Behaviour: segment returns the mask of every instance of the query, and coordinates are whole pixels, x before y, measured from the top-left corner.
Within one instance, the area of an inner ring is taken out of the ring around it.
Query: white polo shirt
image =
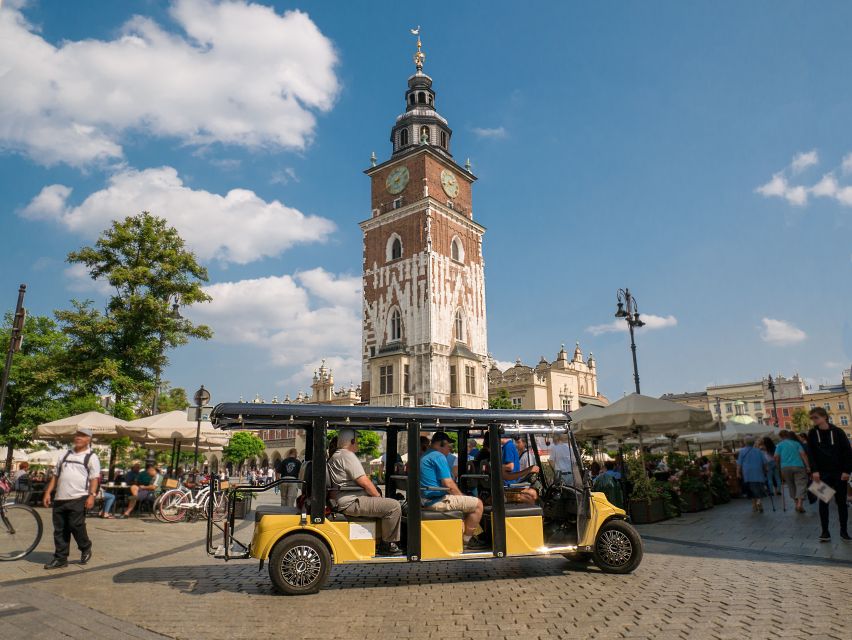
[[[59,459],[57,469],[60,474],[58,480],[54,500],[68,500],[88,496],[89,492],[89,481],[100,477],[100,464],[97,455],[93,453],[90,457],[87,470],[84,465],[86,455],[93,450],[87,449],[77,454],[72,448],[66,457],[64,453]],[[59,465],[63,466],[60,472]]]

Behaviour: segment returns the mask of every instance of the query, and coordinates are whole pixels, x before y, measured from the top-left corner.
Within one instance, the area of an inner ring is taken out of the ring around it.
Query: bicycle
[[[43,534],[43,524],[40,516],[33,508],[26,505],[11,503],[7,503],[6,497],[11,491],[11,487],[4,474],[0,472],[0,561],[12,561],[21,559],[28,555],[38,546]]]
[[[205,517],[210,497],[209,484],[199,490],[180,487],[166,492],[160,497],[158,508],[158,518],[166,522],[178,522],[184,520],[192,521],[201,517]],[[224,491],[219,491],[214,496],[214,520],[219,521],[225,518],[227,510],[227,498]]]

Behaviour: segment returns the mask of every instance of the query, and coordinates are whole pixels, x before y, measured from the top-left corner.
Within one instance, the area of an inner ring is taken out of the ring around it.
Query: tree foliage
[[[247,459],[251,457],[258,456],[265,450],[265,443],[253,433],[245,431],[237,431],[231,438],[228,445],[224,447],[223,454],[224,459],[233,463],[238,466]]]
[[[792,426],[793,430],[800,433],[803,432],[807,432],[811,427],[811,425],[808,412],[803,408],[796,408],[791,417]]]
[[[356,443],[358,446],[358,455],[369,461],[379,456],[381,452],[381,436],[376,431],[358,429],[356,432]],[[327,435],[328,442],[338,436],[338,430],[328,430]]]
[[[513,409],[514,407],[512,403],[507,390],[504,388],[499,390],[498,395],[489,400],[489,407],[492,409]]]
[[[177,410],[184,410],[191,405],[184,389],[179,387],[171,388],[166,384],[161,385],[161,390],[157,401],[158,413],[164,413]],[[155,391],[153,390],[144,394],[140,398],[136,417],[146,417],[151,415],[153,406],[154,395]]]
[[[172,305],[176,299],[183,306],[211,300],[201,287],[208,278],[207,271],[187,249],[178,232],[163,219],[145,212],[113,223],[93,245],[68,254],[68,262],[85,266],[92,279],[108,283],[113,291],[102,314],[90,301],[73,301],[73,308],[56,314],[70,340],[71,365],[69,372],[75,381],[89,390],[106,389],[119,401],[131,395],[141,395],[152,390],[163,369],[168,363],[167,351],[187,343],[191,338],[208,339],[213,335],[209,327],[195,324],[173,312]]]

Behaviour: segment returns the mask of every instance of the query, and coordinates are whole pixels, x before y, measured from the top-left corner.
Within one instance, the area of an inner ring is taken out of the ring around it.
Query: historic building
[[[363,305],[361,398],[369,404],[391,406],[436,406],[482,408],[487,406],[487,340],[482,239],[485,229],[473,220],[472,185],[475,180],[468,163],[461,168],[452,155],[452,131],[446,119],[438,113],[432,79],[423,72],[424,53],[418,36],[414,74],[408,79],[404,110],[390,130],[391,158],[377,165],[374,153],[371,167],[364,172],[371,179],[371,217],[359,224],[363,232]]]
[[[553,362],[549,362],[542,356],[540,362],[534,367],[523,365],[519,358],[514,366],[502,371],[493,363],[488,375],[489,393],[491,398],[499,397],[505,389],[514,407],[520,409],[554,409],[566,411],[572,411],[586,405],[607,406],[608,399],[598,393],[596,363],[592,353],[586,360],[577,342],[572,358],[568,357],[563,345]]]

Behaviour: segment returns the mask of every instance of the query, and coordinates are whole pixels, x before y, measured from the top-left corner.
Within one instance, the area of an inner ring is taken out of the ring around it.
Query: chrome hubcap
[[[621,566],[627,563],[630,559],[632,555],[632,544],[628,536],[620,530],[610,529],[601,534],[597,543],[597,549],[600,556],[611,566]]]
[[[281,562],[281,575],[285,582],[290,586],[299,588],[308,586],[319,577],[322,565],[320,556],[312,547],[302,545],[294,547],[286,552]]]

